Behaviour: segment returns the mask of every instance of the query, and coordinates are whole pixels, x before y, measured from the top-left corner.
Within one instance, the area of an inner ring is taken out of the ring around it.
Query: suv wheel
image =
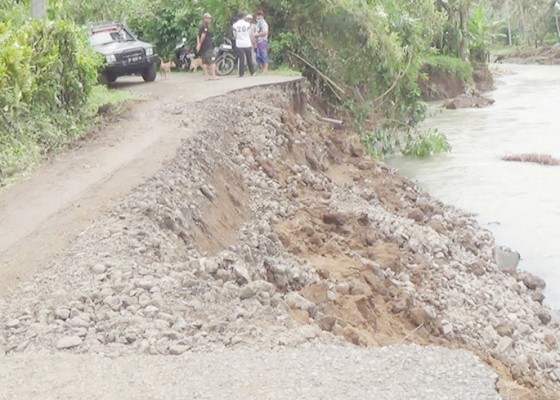
[[[112,73],[107,73],[106,75],[106,79],[108,83],[114,83],[117,79],[118,78],[116,74]]]
[[[145,82],[151,82],[155,81],[157,75],[157,71],[155,63],[152,63],[151,65],[142,72],[142,76]]]

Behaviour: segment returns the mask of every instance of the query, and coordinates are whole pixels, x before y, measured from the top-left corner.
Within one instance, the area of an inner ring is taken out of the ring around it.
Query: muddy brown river
[[[451,153],[423,160],[401,157],[390,158],[389,163],[417,182],[429,192],[446,203],[452,204],[476,215],[480,223],[494,233],[497,243],[519,251],[522,257],[520,268],[539,275],[547,281],[547,302],[556,309],[560,308],[560,167],[548,167],[535,164],[506,162],[501,160],[502,156],[509,153],[547,153],[560,159],[560,66],[532,66],[500,65],[495,91],[487,94],[497,100],[493,106],[483,109],[449,110],[441,111],[441,105],[433,105],[434,114],[425,123],[426,127],[436,128],[447,136],[453,148]]]

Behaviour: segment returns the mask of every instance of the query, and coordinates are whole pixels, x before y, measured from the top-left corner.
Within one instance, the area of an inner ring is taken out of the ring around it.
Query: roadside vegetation
[[[3,4],[0,22],[0,106],[2,110],[2,123],[0,127],[0,185],[6,184],[13,175],[36,163],[50,153],[68,144],[86,132],[97,118],[99,109],[126,100],[127,92],[110,91],[97,85],[98,69],[102,60],[90,47],[84,30],[71,21],[61,19],[43,20],[31,20],[24,17],[30,14],[19,2],[12,5]]]
[[[0,23],[0,104],[2,108],[2,124],[0,128],[0,181],[33,163],[47,153],[69,142],[79,134],[82,122],[88,117],[86,104],[97,79],[98,58],[86,43],[85,33],[71,23],[63,21],[35,21],[23,23],[4,21]]]
[[[306,0],[296,1],[274,0],[204,0],[181,2],[166,0],[48,0],[48,20],[29,22],[30,0],[0,0],[0,105],[4,111],[0,139],[0,179],[26,167],[42,156],[78,137],[104,100],[100,90],[95,88],[98,69],[101,61],[90,49],[82,27],[90,23],[111,20],[125,21],[140,37],[156,44],[158,53],[167,59],[172,57],[174,45],[184,36],[193,47],[201,14],[207,10],[215,16],[216,40],[230,35],[230,22],[237,12],[265,9],[270,24],[272,63],[283,71],[299,71],[309,80],[314,94],[327,104],[331,114],[352,120],[373,156],[380,158],[389,153],[400,152],[418,157],[449,150],[449,146],[442,135],[417,130],[427,110],[418,81],[428,66],[430,71],[444,70],[455,74],[468,85],[473,81],[473,66],[484,64],[493,45],[507,41],[530,43],[548,38],[558,9],[534,1],[522,0],[512,3],[507,20],[503,18],[503,2],[495,0],[416,0],[412,8],[409,0]],[[536,3],[544,6],[535,15]]]

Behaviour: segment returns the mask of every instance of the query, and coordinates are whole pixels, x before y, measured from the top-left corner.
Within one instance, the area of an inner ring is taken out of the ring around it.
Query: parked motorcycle
[[[224,38],[223,43],[217,48],[214,50],[217,52],[216,65],[216,70],[218,75],[222,76],[229,75],[233,72],[236,67],[238,62],[238,58],[233,48],[231,40]]]
[[[195,57],[195,53],[191,48],[187,48],[186,43],[187,42],[186,38],[182,38],[181,42],[176,45],[175,50],[175,54],[177,61],[177,67],[181,70],[188,70],[190,67],[192,61]]]

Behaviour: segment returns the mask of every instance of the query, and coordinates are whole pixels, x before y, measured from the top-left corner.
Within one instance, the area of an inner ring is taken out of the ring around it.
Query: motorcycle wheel
[[[227,57],[219,57],[216,62],[216,68],[217,74],[221,76],[230,75],[233,71],[235,68],[236,63],[234,58],[230,56],[225,56]]]

